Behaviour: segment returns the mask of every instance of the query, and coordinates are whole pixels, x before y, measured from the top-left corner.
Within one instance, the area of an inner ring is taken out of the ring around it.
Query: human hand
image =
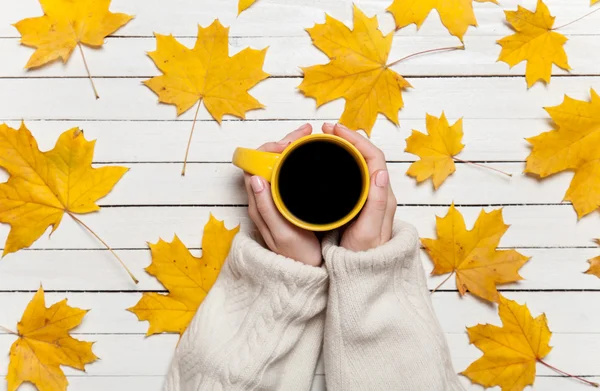
[[[295,226],[284,218],[274,204],[269,183],[263,178],[259,176],[251,176],[245,172],[244,177],[249,203],[248,212],[250,217],[258,229],[264,241],[271,251],[308,265],[320,266],[322,262],[321,245],[314,233]],[[311,124],[306,124],[284,137],[281,141],[267,143],[261,146],[258,150],[275,153],[281,153],[293,141],[313,133]]]
[[[364,137],[340,124],[335,125],[327,123],[322,126],[323,132],[341,137],[353,144],[365,158],[370,172],[370,188],[367,201],[358,218],[349,225],[343,233],[340,246],[353,251],[364,251],[375,248],[388,242],[391,238],[393,225],[397,202],[389,183],[389,175],[386,164],[384,153]]]

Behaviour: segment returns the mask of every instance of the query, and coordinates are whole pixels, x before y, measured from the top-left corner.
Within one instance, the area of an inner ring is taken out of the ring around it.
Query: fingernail
[[[277,142],[277,144],[284,145],[288,145],[292,142],[288,141],[287,140],[288,135],[281,140]],[[303,131],[309,128],[310,126],[310,124],[306,123],[295,130],[294,132],[299,131]]]
[[[337,123],[335,126],[344,130],[349,130],[348,128],[340,123]]]
[[[388,186],[389,182],[389,175],[387,170],[381,170],[376,174],[375,179],[375,185],[378,187],[383,188]]]
[[[307,123],[303,125],[298,128],[297,131],[302,131],[307,129],[311,126],[309,125],[311,124]]]
[[[262,179],[258,176],[253,176],[251,179],[251,186],[255,194],[262,192],[264,189],[264,185]]]
[[[326,122],[326,123],[323,124],[323,127],[329,130],[332,130],[334,128],[334,124]]]

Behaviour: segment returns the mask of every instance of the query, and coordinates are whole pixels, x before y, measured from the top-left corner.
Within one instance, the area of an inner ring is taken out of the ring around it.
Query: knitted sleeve
[[[309,390],[322,344],[324,313],[327,297],[328,276],[325,269],[306,265],[268,251],[246,234],[238,234],[217,281],[210,291],[178,345],[165,385],[166,391],[231,390]]]
[[[337,234],[332,234],[324,239],[323,252],[329,273],[330,285],[325,328],[324,351],[326,382],[329,391],[348,390],[381,390],[412,391],[419,390],[452,391],[463,390],[453,368],[446,340],[433,310],[423,268],[419,256],[419,240],[415,229],[406,223],[396,222],[391,242],[369,251],[356,253],[339,247]]]

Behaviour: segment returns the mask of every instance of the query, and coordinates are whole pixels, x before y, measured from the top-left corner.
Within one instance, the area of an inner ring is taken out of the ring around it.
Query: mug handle
[[[233,164],[252,175],[257,175],[263,177],[267,182],[271,182],[274,168],[281,156],[280,154],[273,153],[255,150],[256,149],[240,148],[236,148],[233,158]]]

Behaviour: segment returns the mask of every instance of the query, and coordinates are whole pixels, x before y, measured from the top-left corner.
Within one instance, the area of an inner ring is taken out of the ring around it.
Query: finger
[[[383,224],[388,210],[388,199],[389,175],[386,170],[378,170],[371,177],[371,185],[367,201],[356,223],[360,231],[365,237],[381,236]]]
[[[281,140],[277,142],[271,142],[263,144],[258,150],[274,153],[279,153],[283,152],[288,145],[293,142],[301,138],[311,134],[313,129],[311,125],[307,123],[292,132],[288,134]]]
[[[390,186],[388,186],[388,198],[387,211],[383,222],[382,229],[382,239],[385,243],[390,240],[392,236],[393,228],[394,221],[397,208],[397,200]]]
[[[322,129],[323,133],[333,135],[334,133],[334,129],[335,125],[331,123],[325,123],[322,125]]]
[[[285,136],[283,139],[278,142],[279,144],[286,145],[302,137],[304,137],[311,134],[313,130],[312,125],[308,123],[306,123],[294,131]]]
[[[266,181],[261,177],[257,176],[253,176],[250,181],[253,193],[255,198],[257,210],[260,215],[266,224],[271,233],[278,233],[288,228],[287,222],[277,209],[272,198],[270,189]]]
[[[256,201],[252,187],[250,181],[252,176],[245,173],[244,178],[245,185],[248,196],[248,212],[251,219],[259,231],[265,243],[270,247],[273,242],[272,235],[262,217],[257,210]]]
[[[333,134],[345,139],[355,146],[364,157],[369,167],[370,172],[372,175],[375,171],[382,170],[387,170],[385,157],[382,151],[369,141],[369,140],[358,133],[350,130],[341,124],[336,124],[333,129]]]

